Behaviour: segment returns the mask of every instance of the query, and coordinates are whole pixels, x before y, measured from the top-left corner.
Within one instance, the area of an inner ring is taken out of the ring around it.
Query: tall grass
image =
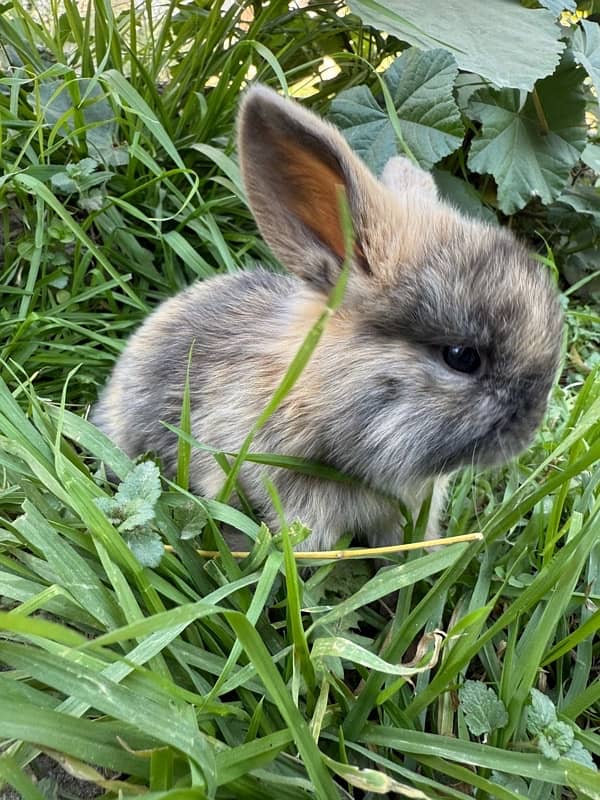
[[[600,757],[598,647],[600,580],[600,383],[593,363],[599,323],[597,310],[568,307],[570,359],[535,447],[505,470],[475,475],[469,470],[454,480],[447,517],[448,534],[483,531],[484,542],[413,554],[375,575],[365,563],[322,563],[309,573],[298,569],[290,553],[294,525],[278,541],[254,518],[219,501],[194,498],[167,481],[155,510],[155,528],[171,547],[156,568],[143,567],[95,501],[113,490],[97,467],[101,462],[122,481],[135,466],[83,417],[129,332],[159,300],[198,278],[272,261],[248,214],[233,150],[233,119],[240,91],[248,75],[306,96],[321,111],[331,93],[360,81],[398,45],[364,30],[332,2],[292,11],[281,0],[226,8],[222,2],[170,3],[153,16],[150,2],[116,13],[108,2],[91,2],[84,14],[69,0],[42,22],[16,1],[0,17],[1,233],[0,383],[0,657],[0,778],[29,800],[42,797],[27,767],[42,750],[113,796],[145,793],[148,798],[363,798],[392,793],[415,798],[600,798],[600,779],[585,759],[547,758],[527,724],[532,687],[550,696],[559,717],[587,753]],[[234,526],[256,542],[249,558],[206,561],[195,556],[196,541],[180,535],[198,509],[219,544],[219,522]],[[506,709],[506,720],[485,734],[474,734],[459,690],[468,678],[492,688]],[[343,70],[325,83],[317,77],[324,57],[334,55]],[[425,519],[407,525],[407,538],[419,538]]]

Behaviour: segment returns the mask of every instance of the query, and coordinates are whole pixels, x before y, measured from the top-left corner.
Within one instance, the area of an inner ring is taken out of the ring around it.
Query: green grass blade
[[[238,637],[262,680],[269,697],[277,706],[292,734],[318,797],[328,800],[339,796],[332,779],[324,763],[321,755],[310,733],[309,727],[292,701],[288,689],[274,666],[269,652],[249,621],[242,615],[236,612],[225,612],[226,618]]]

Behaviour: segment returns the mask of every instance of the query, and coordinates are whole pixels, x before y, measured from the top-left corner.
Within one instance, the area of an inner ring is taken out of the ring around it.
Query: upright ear
[[[401,222],[391,196],[353,153],[337,129],[295,103],[262,86],[255,86],[246,93],[238,117],[238,144],[243,177],[251,208],[263,236],[281,262],[305,280],[325,291],[336,282],[344,257],[344,240],[339,211],[339,186],[345,190],[354,225],[355,245],[353,272],[366,280],[385,267],[385,260],[391,262],[398,255],[392,252],[399,244]]]
[[[432,175],[414,164],[407,157],[395,156],[387,162],[381,176],[381,181],[395,196],[400,201],[408,195],[418,198],[420,202],[435,203],[439,198],[437,187]]]

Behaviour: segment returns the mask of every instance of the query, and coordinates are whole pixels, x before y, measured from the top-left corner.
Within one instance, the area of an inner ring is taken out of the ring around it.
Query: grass
[[[0,664],[0,778],[28,800],[52,795],[51,777],[36,785],[26,767],[39,752],[48,753],[112,796],[143,794],[149,798],[366,798],[387,792],[415,798],[600,798],[600,780],[591,767],[566,757],[545,758],[542,733],[532,733],[527,711],[533,687],[543,690],[582,749],[600,758],[599,598],[600,594],[600,383],[598,376],[599,311],[564,294],[569,336],[562,382],[555,388],[548,418],[532,449],[503,471],[461,474],[454,480],[447,517],[448,535],[482,531],[484,540],[425,553],[416,550],[374,576],[365,562],[320,563],[309,574],[297,568],[292,555],[293,525],[276,539],[254,517],[226,505],[228,483],[219,501],[194,498],[185,492],[186,457],[183,449],[178,483],[165,481],[154,509],[153,528],[171,548],[155,568],[143,567],[95,501],[113,490],[95,470],[101,461],[122,481],[135,466],[83,418],[128,334],[157,302],[196,279],[273,259],[259,239],[245,203],[232,147],[232,121],[246,75],[302,92],[321,111],[331,93],[368,79],[368,66],[381,64],[396,46],[325,3],[294,12],[280,1],[224,10],[221,3],[173,4],[154,22],[148,5],[114,14],[110,4],[95,0],[82,17],[72,1],[40,23],[16,1],[0,18],[4,65],[0,79],[1,162],[0,199],[0,357]],[[507,717],[496,727],[484,707],[489,732],[475,734],[460,692],[467,679],[492,688]],[[219,522],[232,524],[256,541],[251,556],[237,563],[223,548]],[[224,558],[206,562],[195,555],[196,540],[180,534],[199,515]],[[326,83],[314,78],[324,56],[338,53],[342,71]],[[426,519],[408,525],[407,540],[418,539]]]

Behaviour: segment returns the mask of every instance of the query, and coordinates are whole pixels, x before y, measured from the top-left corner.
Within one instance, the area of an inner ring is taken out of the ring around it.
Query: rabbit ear
[[[395,156],[387,162],[381,176],[381,182],[400,200],[408,194],[417,195],[421,201],[425,200],[434,204],[439,198],[437,187],[432,175],[414,164],[407,157]]]
[[[262,86],[255,86],[247,92],[241,107],[238,126],[238,143],[243,177],[250,205],[263,236],[281,262],[301,277],[324,290],[335,283],[344,257],[344,240],[339,211],[339,186],[345,190],[354,225],[356,272],[368,278],[374,270],[382,269],[400,225],[392,198],[351,150],[337,129],[295,103]],[[383,259],[376,251],[386,250]]]

